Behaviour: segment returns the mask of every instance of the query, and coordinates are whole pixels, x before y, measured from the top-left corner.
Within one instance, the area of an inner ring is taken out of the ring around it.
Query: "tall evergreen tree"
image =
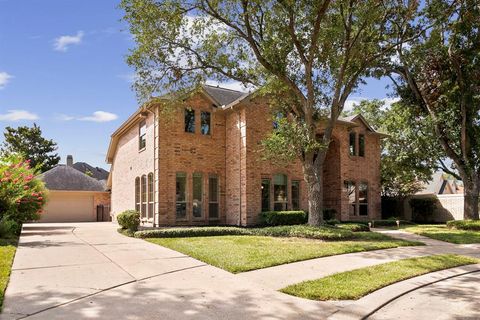
[[[21,126],[17,128],[7,127],[5,129],[4,135],[5,141],[0,149],[1,153],[5,155],[14,153],[22,155],[25,159],[30,160],[31,167],[37,169],[41,172],[47,171],[59,163],[60,159],[59,155],[55,152],[57,149],[57,145],[53,140],[49,140],[43,137],[40,127],[34,123],[33,127]]]

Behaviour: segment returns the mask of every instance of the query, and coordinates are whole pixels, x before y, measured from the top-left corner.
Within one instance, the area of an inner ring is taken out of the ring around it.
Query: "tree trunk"
[[[309,213],[308,220],[308,224],[314,226],[320,226],[323,222],[323,161],[321,161],[324,157],[319,155],[315,161],[304,161],[303,166],[304,177],[307,185],[308,203],[308,209]]]
[[[464,219],[470,219],[479,220],[479,184],[478,179],[474,178],[475,179],[464,179]]]

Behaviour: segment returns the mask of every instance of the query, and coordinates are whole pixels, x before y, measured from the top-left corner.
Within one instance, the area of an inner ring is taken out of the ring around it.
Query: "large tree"
[[[348,97],[369,73],[370,68],[386,58],[395,46],[406,39],[397,38],[399,27],[405,25],[416,10],[417,1],[339,0],[162,0],[122,0],[121,4],[136,44],[126,61],[135,68],[138,77],[134,85],[140,98],[147,100],[154,94],[171,91],[184,92],[209,78],[220,82],[234,80],[260,88],[259,94],[268,95],[274,114],[281,112],[283,116],[277,131],[266,141],[266,150],[300,159],[307,187],[309,209],[309,224],[319,225],[323,218],[323,166],[334,127]]]
[[[480,162],[480,6],[477,0],[426,0],[424,11],[417,21],[418,25],[426,26],[428,31],[407,46],[398,46],[398,59],[387,69],[401,76],[397,84],[399,93],[403,100],[422,111],[417,120],[431,121],[436,138],[443,151],[454,163],[458,174],[452,173],[463,180],[465,197],[464,206],[464,217],[472,219],[479,219]]]
[[[59,155],[55,152],[57,149],[57,144],[52,140],[47,139],[42,136],[42,130],[35,124],[31,127],[25,126],[21,126],[17,128],[6,127],[4,133],[4,142],[0,150],[3,155],[18,154],[30,161],[31,167],[43,172],[47,171],[59,163],[60,159]]]

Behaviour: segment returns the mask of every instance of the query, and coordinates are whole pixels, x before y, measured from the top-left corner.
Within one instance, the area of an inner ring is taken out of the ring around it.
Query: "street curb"
[[[427,274],[396,283],[378,290],[356,301],[328,317],[328,320],[350,320],[367,319],[381,309],[397,299],[405,295],[414,291],[433,284],[453,278],[469,274],[480,272],[480,264],[469,265],[447,269]]]

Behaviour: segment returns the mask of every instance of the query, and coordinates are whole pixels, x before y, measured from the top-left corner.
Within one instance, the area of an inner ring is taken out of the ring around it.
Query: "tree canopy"
[[[55,152],[57,149],[57,144],[52,140],[47,139],[42,136],[42,130],[35,123],[32,127],[22,126],[17,128],[7,127],[5,129],[4,136],[5,140],[0,150],[3,155],[18,154],[28,160],[31,167],[37,169],[41,172],[47,171],[59,163],[60,159],[59,155]]]
[[[288,150],[282,146],[289,145],[297,158],[302,162],[309,202],[309,224],[322,223],[323,190],[323,165],[334,126],[348,97],[371,71],[372,67],[389,60],[392,50],[412,36],[399,37],[402,26],[406,24],[417,9],[417,2],[345,0],[332,1],[286,0],[168,0],[122,0],[121,5],[125,12],[125,19],[136,42],[136,46],[126,60],[137,71],[137,78],[134,86],[141,100],[148,101],[153,95],[171,92],[185,92],[206,80],[229,81],[233,80],[256,86],[259,94],[268,96],[274,114],[281,113],[284,120],[279,122],[279,129],[270,138],[266,147],[279,155]]]

